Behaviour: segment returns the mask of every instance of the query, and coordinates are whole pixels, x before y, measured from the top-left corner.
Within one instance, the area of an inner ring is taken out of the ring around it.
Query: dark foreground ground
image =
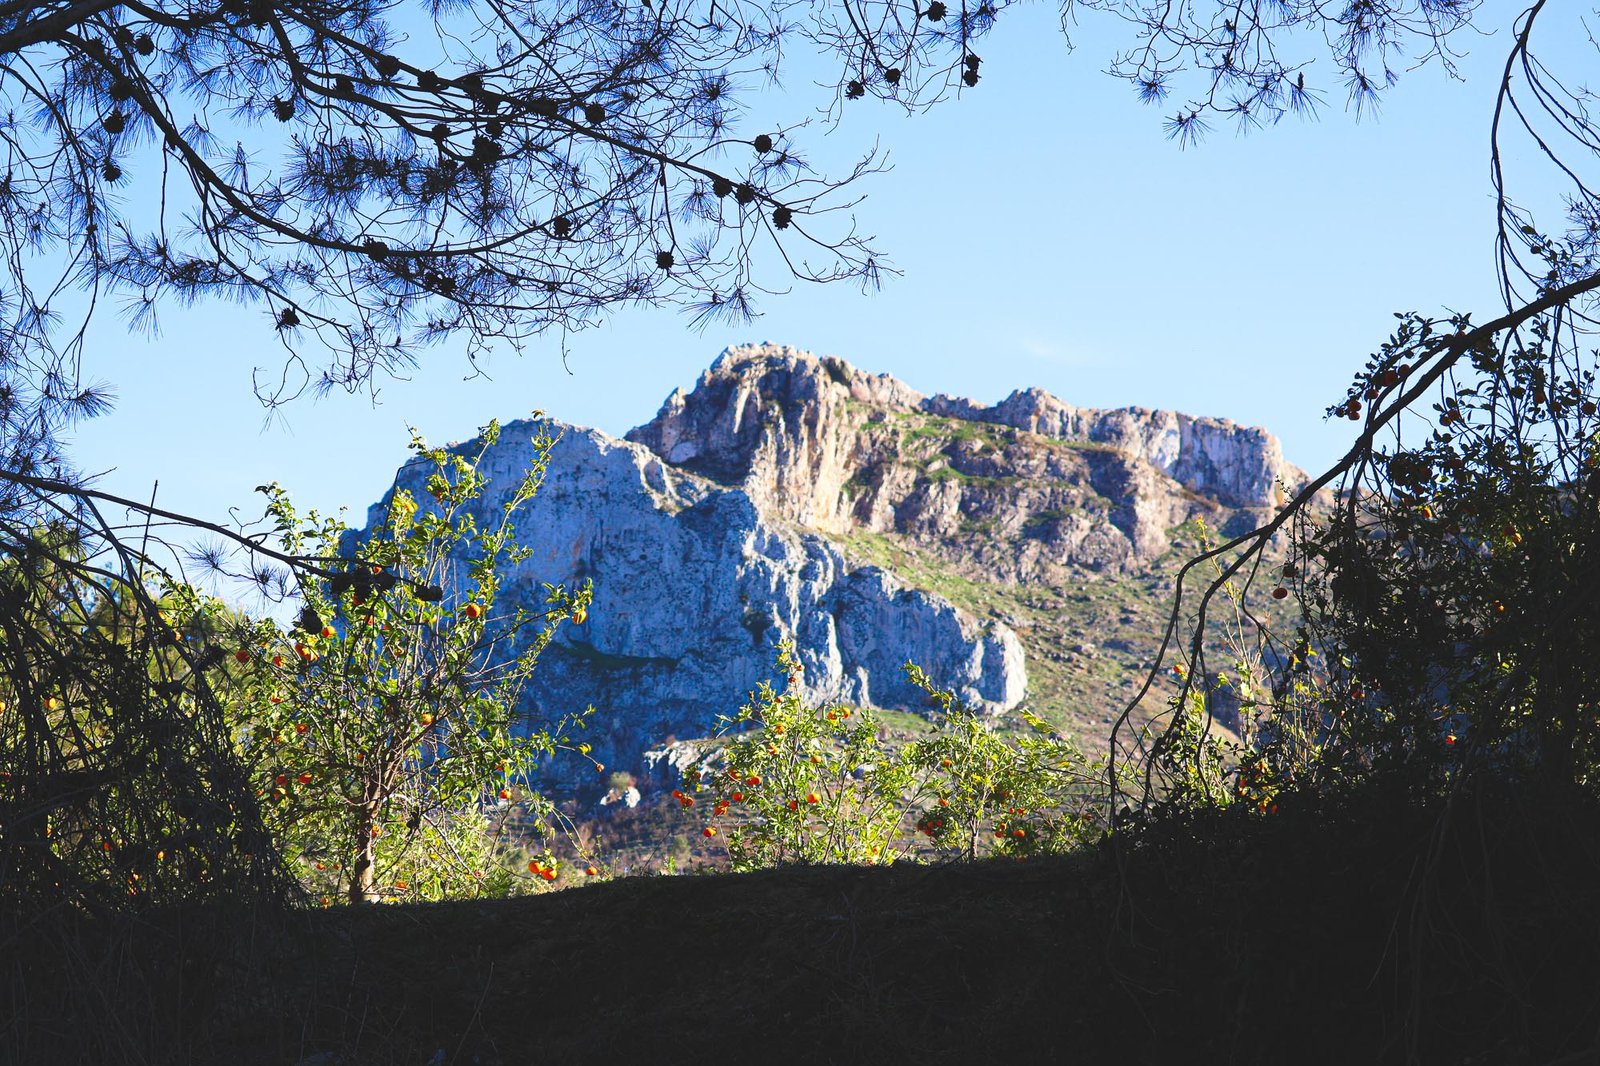
[[[751,875],[635,878],[503,902],[337,909],[283,916],[159,915],[127,926],[56,930],[10,942],[0,1003],[0,1058],[17,1063],[175,1063],[306,1066],[580,1063],[1466,1063],[1509,1064],[1600,1063],[1600,817],[1578,803],[1488,788],[1445,809],[1418,811],[1372,799],[1334,811],[1307,812],[1287,802],[1275,816],[1177,825],[1136,848],[1033,861],[930,867],[788,869]]]

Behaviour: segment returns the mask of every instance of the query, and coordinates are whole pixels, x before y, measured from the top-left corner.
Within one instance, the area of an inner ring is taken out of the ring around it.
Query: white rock
[[[538,497],[516,514],[517,539],[533,553],[502,584],[502,600],[538,608],[545,583],[595,582],[595,599],[583,626],[566,625],[545,653],[525,696],[529,718],[549,721],[592,704],[597,709],[583,738],[603,764],[665,780],[683,770],[673,737],[708,737],[772,673],[775,642],[792,638],[805,668],[800,682],[805,698],[924,711],[927,696],[906,682],[901,666],[913,660],[966,703],[994,714],[1016,707],[1028,687],[1022,643],[1009,625],[981,621],[936,595],[909,588],[884,569],[852,565],[833,537],[889,531],[960,572],[987,580],[1062,586],[1078,568],[1127,568],[1168,550],[1167,530],[1191,517],[1226,518],[1231,507],[1247,517],[1276,503],[1276,483],[1304,480],[1265,431],[1168,411],[1077,409],[1037,389],[1016,392],[992,407],[945,396],[926,397],[894,379],[781,345],[728,348],[689,392],[674,390],[653,420],[618,440],[595,430],[566,425]],[[490,481],[477,519],[490,523],[531,459],[532,423],[510,423],[479,469]],[[948,434],[937,455],[903,455],[903,426],[932,417],[967,419],[997,428]],[[553,783],[594,785],[592,767],[555,761]],[[418,470],[402,469],[398,481],[426,501]],[[974,527],[995,531],[988,541],[968,535]]]

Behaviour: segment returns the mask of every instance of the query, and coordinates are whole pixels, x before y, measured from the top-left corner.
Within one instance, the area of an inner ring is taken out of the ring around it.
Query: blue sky
[[[990,401],[1036,385],[1075,405],[1171,408],[1263,426],[1282,438],[1288,459],[1315,471],[1346,448],[1355,427],[1321,418],[1402,311],[1494,310],[1493,206],[1488,167],[1488,121],[1516,7],[1487,4],[1479,23],[1494,36],[1462,36],[1461,83],[1434,65],[1404,74],[1375,119],[1350,115],[1326,59],[1311,69],[1307,83],[1328,88],[1320,121],[1286,120],[1242,138],[1223,128],[1185,151],[1163,135],[1162,115],[1103,72],[1115,47],[1130,44],[1124,25],[1086,16],[1069,53],[1051,6],[1013,6],[984,47],[983,82],[929,113],[910,117],[871,100],[850,104],[838,129],[801,134],[814,162],[846,161],[878,140],[894,169],[867,181],[857,217],[904,273],[870,296],[849,285],[803,286],[764,300],[754,324],[695,333],[675,310],[621,312],[603,327],[562,340],[555,335],[487,363],[492,380],[469,380],[460,349],[440,348],[410,380],[384,383],[376,407],[364,395],[300,401],[268,420],[250,394],[252,368],[275,373],[284,355],[263,313],[216,306],[166,311],[160,338],[128,335],[113,315],[101,319],[86,358],[86,374],[117,386],[117,409],[76,433],[75,459],[108,490],[158,502],[215,521],[261,513],[252,486],[276,479],[304,506],[361,513],[389,484],[413,423],[435,442],[467,438],[489,418],[523,418],[533,409],[616,434],[649,419],[672,388],[689,385],[725,345],[766,339],[841,356],[866,370],[891,373],[918,389]],[[790,78],[788,94],[746,94],[757,106],[748,134],[769,117],[794,118],[822,100],[801,75]]]

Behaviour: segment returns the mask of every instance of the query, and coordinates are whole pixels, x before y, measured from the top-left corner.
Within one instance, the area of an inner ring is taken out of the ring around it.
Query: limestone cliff
[[[970,576],[1026,583],[1059,580],[1075,567],[1136,569],[1168,550],[1168,529],[1199,516],[1221,527],[1256,522],[1306,475],[1284,462],[1277,440],[1261,429],[1240,427],[1228,421],[1139,408],[1105,411],[1075,408],[1037,389],[1019,391],[991,407],[945,396],[925,397],[890,377],[865,373],[834,357],[819,358],[789,347],[760,345],[730,348],[704,373],[692,393],[674,392],[651,422],[626,434],[676,467],[743,489],[762,511],[822,532],[847,535],[861,531],[910,537]]]
[[[616,769],[635,769],[645,748],[673,738],[709,735],[719,713],[731,713],[773,668],[772,647],[780,637],[794,638],[805,666],[802,684],[808,698],[904,708],[924,704],[923,694],[907,685],[899,667],[910,658],[924,665],[973,704],[996,712],[1015,707],[1027,688],[1020,640],[1005,624],[976,618],[934,595],[905,587],[891,574],[872,566],[851,567],[836,543],[763,512],[747,493],[665,463],[648,449],[590,429],[567,426],[538,496],[516,514],[518,543],[533,550],[502,588],[507,602],[540,603],[543,583],[595,582],[595,604],[583,625],[568,625],[544,655],[526,694],[530,716],[547,720],[591,704],[598,709],[586,736],[599,760]],[[512,422],[478,468],[488,478],[482,522],[521,477],[529,457],[530,423]],[[396,484],[426,500],[418,473],[403,469]],[[578,768],[557,768],[557,781],[571,781]]]
[[[789,636],[799,647],[807,696],[917,711],[926,701],[905,683],[899,667],[912,659],[971,703],[1000,714],[1024,702],[1060,721],[1044,703],[1070,704],[1076,724],[1101,721],[1101,707],[1083,704],[1102,642],[1136,667],[1156,634],[1154,566],[1185,545],[1178,533],[1197,518],[1221,528],[1256,522],[1305,476],[1284,462],[1274,437],[1221,420],[1138,408],[1102,412],[1072,407],[1038,390],[1019,391],[992,407],[943,396],[926,397],[894,379],[784,346],[729,348],[689,392],[674,391],[653,420],[617,440],[595,430],[567,426],[542,489],[517,520],[519,541],[534,550],[503,593],[537,602],[543,582],[595,581],[595,604],[584,625],[567,627],[546,653],[528,695],[528,713],[546,719],[592,703],[595,756],[611,767],[638,770],[645,749],[712,732],[717,714],[733,712],[759,680],[771,676],[773,643]],[[528,461],[529,424],[511,423],[480,469],[490,478],[486,508],[515,483]]]

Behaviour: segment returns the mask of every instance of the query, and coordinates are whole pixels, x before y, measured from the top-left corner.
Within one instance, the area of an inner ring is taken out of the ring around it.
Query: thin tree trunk
[[[362,807],[357,829],[359,850],[353,865],[349,889],[349,901],[354,904],[373,902],[377,900],[375,873],[376,831],[378,827],[379,804],[374,800],[370,787]]]

